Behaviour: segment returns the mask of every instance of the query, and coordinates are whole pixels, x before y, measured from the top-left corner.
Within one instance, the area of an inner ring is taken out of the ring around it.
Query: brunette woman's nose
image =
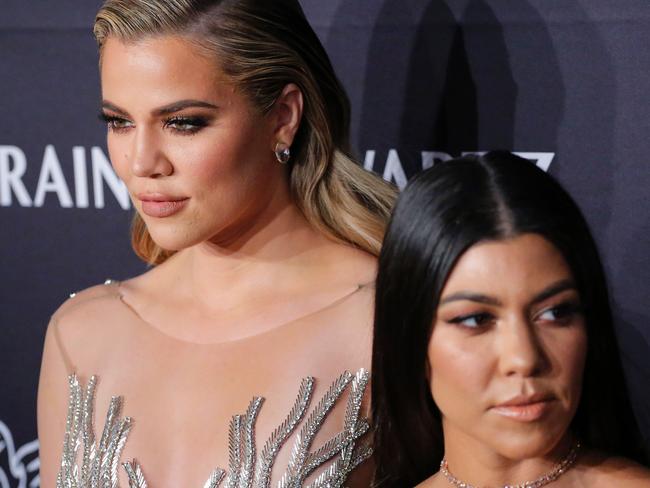
[[[547,359],[542,346],[532,324],[523,318],[511,319],[500,327],[498,339],[499,369],[504,376],[517,376],[528,377],[540,374],[546,367]]]
[[[128,157],[132,174],[139,177],[146,177],[153,178],[169,176],[173,173],[173,167],[171,163],[164,153],[162,146],[155,135],[145,130],[136,130],[133,139]]]

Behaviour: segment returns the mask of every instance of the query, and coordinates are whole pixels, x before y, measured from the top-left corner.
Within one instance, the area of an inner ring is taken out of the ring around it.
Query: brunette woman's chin
[[[493,423],[484,418],[480,431],[469,432],[465,430],[459,430],[447,424],[447,428],[452,427],[445,435],[445,451],[458,452],[466,451],[469,446],[472,451],[482,451],[491,458],[501,459],[506,462],[517,462],[529,459],[542,458],[557,459],[567,454],[573,442],[573,437],[568,429],[569,425],[565,419],[549,418],[542,422],[522,422],[505,418]]]
[[[528,459],[549,457],[554,458],[563,456],[570,448],[572,441],[572,437],[562,422],[560,425],[553,425],[541,424],[532,426],[528,429],[505,429],[495,432],[491,438],[486,439],[490,450],[506,460],[519,461]]]
[[[523,461],[527,459],[542,458],[548,458],[554,460],[562,458],[570,450],[573,443],[573,437],[569,432],[565,431],[559,435],[545,435],[542,433],[526,437],[518,436],[508,436],[507,432],[502,435],[502,439],[496,452],[507,459],[514,461]]]

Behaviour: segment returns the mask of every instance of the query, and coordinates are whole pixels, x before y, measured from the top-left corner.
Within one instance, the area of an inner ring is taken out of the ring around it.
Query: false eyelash
[[[112,122],[119,119],[119,117],[109,115],[101,111],[98,115],[98,119],[103,122],[108,123]]]
[[[110,115],[103,112],[100,112],[98,116],[100,120],[106,123],[108,130],[114,132],[120,132],[129,128],[127,127],[120,127],[114,126],[116,122],[128,121],[122,117]]]
[[[478,329],[484,327],[485,323],[493,319],[492,315],[488,313],[473,313],[465,315],[461,316],[458,316],[448,320],[447,322],[453,324],[457,325],[461,325],[466,328],[471,329]],[[475,326],[471,326],[463,325],[463,322],[473,317],[478,324]]]
[[[190,135],[197,132],[203,128],[208,125],[208,121],[204,117],[182,116],[173,116],[163,121],[163,127],[168,127],[172,130],[180,134]],[[178,129],[171,126],[173,124],[185,124],[193,126],[192,128],[188,129]]]
[[[208,125],[208,120],[202,117],[184,116],[174,116],[163,120],[162,124],[164,128],[169,128],[176,133],[180,135],[192,135]],[[99,120],[107,124],[108,128],[114,131],[118,131],[126,129],[126,127],[115,127],[114,123],[118,122],[127,121],[123,117],[115,116],[100,112],[98,115]],[[194,126],[188,129],[179,129],[172,126],[172,124],[185,124]]]
[[[554,320],[559,323],[569,321],[574,316],[583,314],[583,306],[579,303],[569,301],[571,302],[566,302],[560,303],[554,306],[549,307],[544,310],[540,312],[540,315],[549,311],[554,311],[558,316],[558,318]]]
[[[479,318],[483,319],[486,318],[490,318],[491,316],[490,314],[482,313],[473,313],[469,314],[455,317],[449,320],[449,322],[455,323],[459,323],[464,321],[470,318]]]

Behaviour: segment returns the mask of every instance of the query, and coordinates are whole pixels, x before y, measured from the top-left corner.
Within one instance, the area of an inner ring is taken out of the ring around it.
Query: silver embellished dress
[[[347,371],[340,375],[319,398],[314,399],[315,379],[311,377],[304,378],[296,387],[297,394],[291,409],[263,443],[256,438],[256,421],[265,401],[264,397],[253,397],[246,411],[231,417],[228,434],[228,466],[214,468],[203,488],[266,488],[271,486],[271,472],[283,473],[275,485],[279,488],[334,488],[343,487],[353,469],[370,457],[372,450],[367,439],[369,424],[360,414],[362,401],[369,378],[368,372],[362,369],[353,374]],[[117,396],[111,398],[100,437],[95,434],[95,398],[98,377],[92,376],[84,386],[75,373],[69,376],[69,400],[61,463],[56,484],[56,488],[119,488],[118,473],[121,466],[126,472],[130,488],[147,488],[146,470],[135,461],[122,461],[121,456],[133,424],[132,418],[122,416],[123,399]],[[314,439],[337,402],[345,405],[345,413],[338,433],[324,442],[315,445]],[[286,443],[291,450],[288,465],[280,466],[276,463],[277,454]]]

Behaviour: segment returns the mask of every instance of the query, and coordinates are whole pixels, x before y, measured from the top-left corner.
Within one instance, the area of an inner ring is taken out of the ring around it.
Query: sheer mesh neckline
[[[208,341],[204,342],[188,340],[168,333],[159,327],[142,317],[135,307],[129,303],[121,289],[121,282],[117,280],[107,279],[103,285],[111,289],[115,297],[126,310],[142,324],[153,330],[157,334],[159,334],[171,340],[195,346],[215,346],[233,344],[269,335],[308,319],[316,317],[337,307],[343,304],[364,290],[374,287],[375,282],[373,281],[357,285],[357,287],[324,306],[308,313],[282,323],[272,326],[257,333],[220,341]]]

